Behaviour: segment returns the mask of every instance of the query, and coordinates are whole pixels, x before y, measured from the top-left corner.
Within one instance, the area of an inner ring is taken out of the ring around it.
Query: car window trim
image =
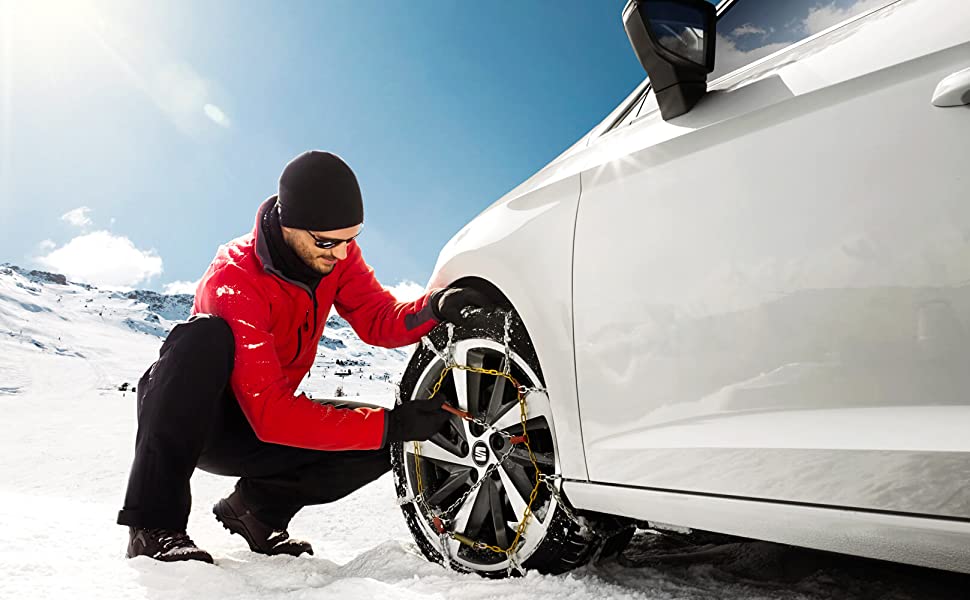
[[[884,4],[868,10],[838,22],[823,30],[794,42],[768,55],[753,61],[726,73],[708,83],[709,88],[760,64],[780,54],[834,32],[861,19],[883,10],[898,3],[903,0],[886,0]],[[740,0],[730,0],[730,5],[725,10]],[[718,20],[722,13],[718,12]]]
[[[608,116],[594,128],[588,136],[587,147],[594,140],[613,130],[617,124],[621,122],[644,96],[651,87],[649,79],[646,75],[643,80],[634,88],[623,102],[607,115]]]
[[[612,130],[620,127],[627,119],[631,122],[638,116],[636,115],[631,116],[634,110],[638,110],[638,106],[641,106],[652,89],[652,84],[648,81],[645,88],[627,108],[615,119],[611,123],[603,133],[607,133]]]
[[[885,4],[841,21],[828,28],[790,44],[773,53],[751,62],[725,74],[708,83],[709,90],[725,81],[761,64],[772,59],[778,55],[789,51],[818,38],[832,33],[861,19],[901,2],[903,0],[888,0]],[[656,111],[657,108],[647,113],[639,114],[623,126],[628,126]],[[742,0],[725,0],[724,11]],[[721,4],[718,8],[718,18],[722,15]],[[650,90],[649,86],[641,96],[646,96]],[[612,128],[599,134],[604,135],[612,130]],[[630,106],[636,106],[635,102]],[[625,111],[624,115],[629,114]]]

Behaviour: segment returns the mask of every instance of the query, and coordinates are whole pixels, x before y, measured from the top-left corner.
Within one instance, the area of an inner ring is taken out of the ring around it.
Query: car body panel
[[[534,345],[546,382],[557,435],[560,465],[564,476],[583,479],[587,478],[576,394],[572,328],[571,258],[576,209],[580,192],[578,174],[563,177],[554,169],[548,169],[527,182],[487,209],[452,238],[442,250],[428,287],[443,287],[463,278],[474,277],[486,280],[500,289],[511,302],[526,326]]]
[[[577,376],[588,471],[593,482],[953,517],[970,518],[970,436],[960,434],[970,418],[970,206],[966,202],[966,158],[970,149],[970,110],[934,107],[929,100],[940,79],[970,65],[970,5],[960,0],[925,2],[903,0],[818,34],[719,80],[692,112],[666,123],[655,110],[590,142],[576,229],[574,294]]]
[[[717,79],[693,111],[666,123],[644,81],[591,132],[460,230],[442,250],[428,285],[435,288],[473,277],[489,281],[509,298],[531,334],[546,381],[556,427],[564,487],[575,507],[762,539],[956,570],[967,570],[970,445],[966,358],[970,358],[970,210],[960,200],[970,180],[963,172],[970,136],[970,109],[931,107],[931,96],[939,80],[970,65],[970,5],[962,0],[900,0],[844,22]]]
[[[913,564],[970,574],[970,522],[943,519],[749,500],[741,498],[696,495],[630,487],[567,481],[562,488],[576,507],[653,522],[664,523],[756,539]]]

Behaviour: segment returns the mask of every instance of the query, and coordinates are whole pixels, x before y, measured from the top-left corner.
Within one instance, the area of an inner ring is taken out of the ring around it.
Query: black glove
[[[450,287],[433,292],[430,299],[433,314],[440,321],[445,321],[457,324],[464,324],[465,318],[462,311],[467,308],[483,308],[493,306],[494,302],[484,294],[473,288],[461,287]]]
[[[429,400],[417,399],[409,402],[405,402],[391,410],[385,410],[386,428],[385,443],[404,441],[424,441],[443,429],[452,415],[441,408],[446,401],[443,396]]]

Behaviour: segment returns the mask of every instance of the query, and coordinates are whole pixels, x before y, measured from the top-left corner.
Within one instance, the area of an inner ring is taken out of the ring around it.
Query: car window
[[[715,69],[708,77],[709,82],[857,15],[891,4],[898,0],[735,0],[719,16],[717,25]],[[630,105],[625,113],[612,124],[611,130],[623,127],[658,108],[652,89],[648,88],[643,95]]]
[[[854,16],[889,4],[896,0],[737,0],[720,15],[717,25],[715,68],[707,81],[713,81],[717,78]]]

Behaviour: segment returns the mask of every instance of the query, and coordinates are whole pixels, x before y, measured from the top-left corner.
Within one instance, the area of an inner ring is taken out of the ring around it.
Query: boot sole
[[[158,557],[145,554],[130,555],[126,553],[126,559],[132,559],[141,556],[145,556],[153,560],[161,562],[187,562],[191,561],[200,562],[208,564],[214,564],[214,560],[212,556],[208,554],[188,554],[181,556],[160,556]]]
[[[207,553],[203,554],[193,553],[188,553],[184,555],[180,555],[155,557],[150,557],[161,562],[180,562],[195,561],[210,564],[214,564],[214,560],[212,556]]]

